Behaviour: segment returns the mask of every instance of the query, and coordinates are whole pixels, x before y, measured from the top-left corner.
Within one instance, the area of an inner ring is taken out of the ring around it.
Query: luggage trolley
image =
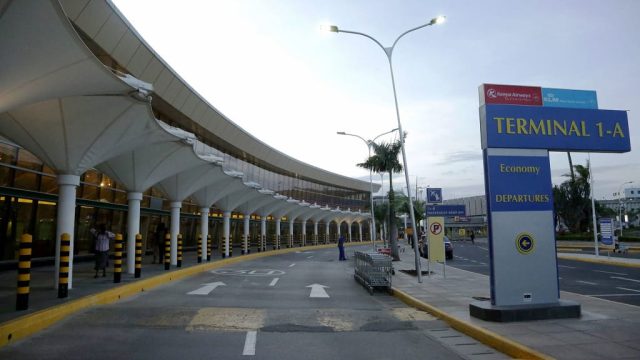
[[[355,257],[355,267],[354,278],[360,283],[367,288],[371,296],[376,288],[385,288],[390,294],[392,291],[391,287],[392,283],[392,274],[393,270],[391,257],[387,255],[374,252],[362,252],[358,251],[354,253]]]

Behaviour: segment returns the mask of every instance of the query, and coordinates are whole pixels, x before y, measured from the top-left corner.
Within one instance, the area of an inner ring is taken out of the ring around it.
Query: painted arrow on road
[[[311,288],[311,291],[309,297],[312,298],[328,298],[330,297],[326,291],[324,289],[329,287],[319,284],[312,284],[308,286],[305,287]]]
[[[213,282],[215,283],[201,284],[205,285],[200,288],[195,290],[188,293],[186,294],[191,295],[207,295],[219,286],[226,286],[226,284],[222,282]]]

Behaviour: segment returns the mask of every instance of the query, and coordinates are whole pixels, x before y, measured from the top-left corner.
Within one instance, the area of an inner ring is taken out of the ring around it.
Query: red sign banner
[[[533,106],[543,106],[542,90],[541,87],[522,86],[487,84],[480,85],[480,95],[481,105],[488,104],[522,105]]]

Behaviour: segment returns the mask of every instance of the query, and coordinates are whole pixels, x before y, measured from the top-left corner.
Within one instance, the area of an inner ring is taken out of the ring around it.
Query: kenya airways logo
[[[497,91],[495,89],[491,88],[487,90],[487,96],[490,98],[494,98],[494,99],[498,97],[497,95]]]

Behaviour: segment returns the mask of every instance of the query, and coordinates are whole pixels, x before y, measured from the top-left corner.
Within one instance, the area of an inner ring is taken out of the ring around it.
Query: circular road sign
[[[518,252],[524,255],[527,255],[532,253],[535,247],[535,241],[532,235],[528,233],[521,233],[516,237],[516,241],[515,241]]]
[[[438,222],[433,222],[430,226],[430,231],[433,235],[437,235],[441,233],[443,229],[443,225]]]

